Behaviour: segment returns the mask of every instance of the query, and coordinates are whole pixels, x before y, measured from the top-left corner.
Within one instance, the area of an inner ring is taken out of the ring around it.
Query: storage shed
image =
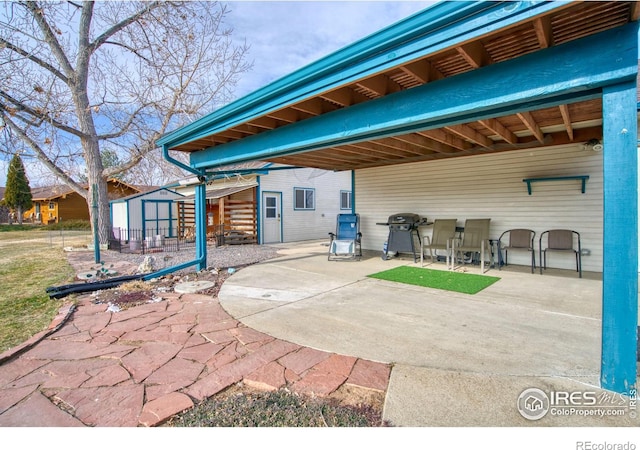
[[[133,239],[144,241],[145,238],[160,235],[167,237],[176,237],[178,232],[178,208],[175,201],[183,197],[181,194],[166,188],[158,188],[147,192],[133,195],[119,199],[110,202],[110,209],[113,237],[117,240],[126,241]]]

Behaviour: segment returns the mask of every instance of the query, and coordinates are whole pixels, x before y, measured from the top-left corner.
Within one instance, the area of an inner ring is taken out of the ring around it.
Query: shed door
[[[143,210],[143,232],[144,236],[162,235],[168,237],[174,236],[173,229],[172,204],[171,200],[142,200]]]
[[[263,219],[262,223],[263,233],[263,244],[282,242],[281,223],[281,194],[272,192],[263,192],[263,213],[262,215]]]

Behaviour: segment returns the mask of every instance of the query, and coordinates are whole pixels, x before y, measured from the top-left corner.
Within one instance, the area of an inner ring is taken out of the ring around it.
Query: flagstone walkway
[[[21,345],[0,355],[0,427],[30,426],[112,426],[121,427],[154,426],[239,382],[254,388],[270,390],[286,387],[297,393],[328,396],[346,387],[384,393],[388,385],[391,366],[362,359],[312,349],[274,338],[245,326],[226,313],[215,297],[199,294],[163,293],[162,300],[111,313],[106,304],[94,304],[91,295],[82,295],[75,305],[64,306],[49,329]]]

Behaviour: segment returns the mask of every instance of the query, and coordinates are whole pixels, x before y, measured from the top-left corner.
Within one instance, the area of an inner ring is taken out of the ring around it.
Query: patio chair
[[[457,219],[435,219],[433,225],[432,236],[423,235],[422,248],[420,258],[421,266],[424,266],[424,256],[425,250],[428,250],[431,258],[431,263],[434,263],[437,257],[437,251],[442,250],[446,251],[446,258],[447,266],[448,268],[451,255],[451,249],[452,241],[455,236]]]
[[[502,260],[501,255],[502,250],[504,250],[504,266],[508,265],[508,254],[509,250],[524,250],[531,253],[531,273],[534,273],[535,267],[535,250],[534,245],[535,231],[528,229],[510,229],[502,233],[498,240],[498,262],[499,270],[501,270]],[[508,235],[508,243],[506,240],[506,235]],[[505,242],[506,246],[502,246]]]
[[[328,260],[336,260],[355,259],[359,260],[362,256],[361,241],[362,234],[360,231],[360,225],[359,214],[338,214],[335,233],[329,232],[330,239]]]
[[[581,260],[581,244],[580,235],[577,231],[562,229],[551,229],[543,232],[540,236],[539,242],[540,256],[540,275],[547,266],[546,256],[548,251],[575,253],[576,265],[576,270],[579,274],[579,277],[582,278]],[[542,245],[543,237],[547,234],[547,246],[543,249]],[[575,245],[577,242],[577,250]]]
[[[466,262],[465,254],[471,253],[471,260],[473,260],[476,253],[479,253],[481,268],[481,273],[485,273],[485,254],[488,250],[490,254],[490,260],[492,263],[491,246],[489,239],[490,219],[466,219],[462,240],[460,244],[453,240],[452,257],[452,262],[451,269],[454,269],[457,259],[460,259],[464,265]]]

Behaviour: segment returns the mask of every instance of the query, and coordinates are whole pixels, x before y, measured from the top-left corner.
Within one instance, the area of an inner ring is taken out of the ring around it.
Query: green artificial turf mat
[[[428,269],[405,266],[401,266],[392,269],[369,275],[369,277],[379,279],[425,287],[452,291],[469,294],[475,294],[499,280],[500,278],[496,277],[465,273]]]

